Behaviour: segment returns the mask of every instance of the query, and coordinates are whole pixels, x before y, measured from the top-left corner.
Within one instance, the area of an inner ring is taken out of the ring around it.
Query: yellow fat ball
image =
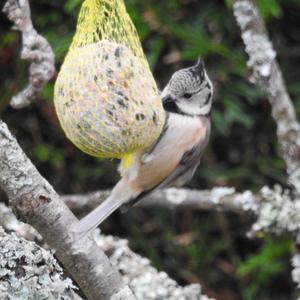
[[[55,85],[54,102],[59,121],[68,138],[80,149],[84,152],[97,157],[110,157],[123,158],[138,150],[151,146],[160,135],[165,121],[165,115],[155,82],[144,56],[136,33],[122,1],[114,0],[87,0],[83,4],[80,14],[76,33],[73,42],[62,66]]]

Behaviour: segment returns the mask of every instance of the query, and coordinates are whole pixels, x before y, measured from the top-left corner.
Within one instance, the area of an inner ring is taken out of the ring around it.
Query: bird
[[[180,187],[192,178],[200,162],[201,157],[209,141],[211,123],[210,118],[213,96],[213,86],[206,71],[203,59],[199,58],[195,65],[176,71],[172,76],[160,95],[166,116],[163,129],[159,137],[152,146],[147,149],[141,149],[133,154],[129,160],[121,161],[119,168],[121,178],[112,190],[108,198],[95,209],[70,228],[78,240],[96,228],[117,209],[121,207],[124,212],[154,190],[169,187]]]

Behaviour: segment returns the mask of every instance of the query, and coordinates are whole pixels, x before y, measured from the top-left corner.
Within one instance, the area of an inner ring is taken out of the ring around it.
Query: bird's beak
[[[164,104],[169,103],[174,101],[174,100],[171,96],[170,94],[167,95],[162,98],[163,105]]]

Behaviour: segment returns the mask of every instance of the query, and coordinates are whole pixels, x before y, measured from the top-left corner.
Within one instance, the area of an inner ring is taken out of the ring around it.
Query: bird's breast
[[[141,187],[141,189],[146,190],[153,188],[160,183],[174,171],[180,162],[184,154],[200,142],[205,140],[206,134],[209,127],[209,122],[205,119],[180,115],[171,113],[168,120],[167,129],[152,153],[152,158],[149,162],[140,164],[137,173],[135,180],[135,184]]]

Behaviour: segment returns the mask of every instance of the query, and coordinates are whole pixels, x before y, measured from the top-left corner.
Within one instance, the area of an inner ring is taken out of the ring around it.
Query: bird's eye
[[[186,93],[182,96],[185,96],[183,97],[187,99],[191,98],[192,94],[188,93]]]

